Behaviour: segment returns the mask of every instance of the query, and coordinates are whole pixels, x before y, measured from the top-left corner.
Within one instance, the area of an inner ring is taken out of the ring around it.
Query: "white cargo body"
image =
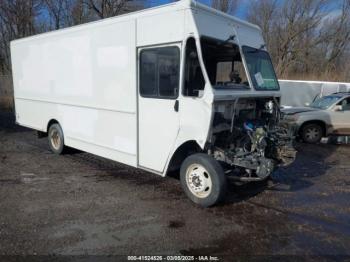
[[[237,97],[271,97],[279,99],[279,89],[259,90],[253,87],[256,81],[264,81],[259,73],[255,75],[255,81],[248,72],[246,84],[248,88],[233,90],[225,88],[214,89],[203,58],[201,40],[203,36],[226,43],[231,42],[241,50],[245,46],[259,50],[264,49],[264,43],[260,29],[256,26],[214,10],[194,1],[184,0],[176,3],[73,27],[18,40],[11,42],[11,48],[16,116],[16,120],[18,124],[47,133],[52,123],[58,123],[62,128],[65,145],[88,152],[135,167],[141,168],[163,176],[167,173],[169,164],[177,152],[194,145],[203,150],[210,139],[212,122],[215,109],[216,101],[232,101]],[[192,95],[184,93],[186,73],[186,45],[190,39],[195,41],[199,66],[203,76],[205,88],[191,91]],[[144,95],[140,94],[140,80],[143,76],[145,80]],[[247,64],[242,54],[240,61],[246,71]],[[175,88],[161,90],[167,84]]]

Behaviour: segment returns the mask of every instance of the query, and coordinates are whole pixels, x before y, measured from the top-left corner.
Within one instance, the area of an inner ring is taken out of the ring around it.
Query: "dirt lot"
[[[10,114],[0,112],[0,255],[40,255],[129,254],[147,255],[168,254],[227,255],[231,256],[262,255],[350,255],[350,147],[330,145],[298,145],[298,160],[290,167],[274,174],[275,185],[264,183],[241,186],[231,186],[226,202],[218,207],[203,209],[194,206],[185,196],[176,177],[163,178],[85,153],[76,152],[68,155],[56,156],[49,151],[46,139],[37,139],[35,131],[13,126],[14,121]]]

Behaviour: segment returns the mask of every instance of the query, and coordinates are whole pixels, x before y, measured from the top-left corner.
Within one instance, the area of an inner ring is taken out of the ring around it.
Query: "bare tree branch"
[[[238,8],[238,6],[240,2],[240,0],[212,0],[211,2],[211,6],[214,8],[226,13],[231,13],[231,14],[236,12]]]

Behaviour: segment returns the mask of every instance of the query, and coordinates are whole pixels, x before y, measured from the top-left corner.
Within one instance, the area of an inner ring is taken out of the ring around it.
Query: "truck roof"
[[[256,25],[248,22],[215,9],[200,3],[196,0],[179,0],[179,1],[154,7],[144,9],[112,17],[86,23],[65,28],[38,34],[31,36],[18,39],[11,41],[11,45],[18,43],[51,35],[54,35],[66,32],[73,32],[84,28],[93,27],[100,24],[110,24],[112,23],[130,19],[136,19],[140,17],[151,15],[155,15],[164,12],[171,11],[175,11],[188,9],[192,9],[199,10],[211,13],[228,19],[235,23],[244,25],[255,29],[262,30]]]

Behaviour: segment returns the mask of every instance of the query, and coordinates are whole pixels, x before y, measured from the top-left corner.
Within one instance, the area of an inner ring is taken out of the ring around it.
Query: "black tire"
[[[206,154],[201,153],[197,153],[186,158],[184,162],[182,163],[180,171],[180,178],[182,187],[187,196],[195,203],[203,207],[209,207],[214,205],[222,201],[226,194],[227,184],[225,175],[222,167],[215,159],[210,156]],[[195,169],[196,166],[200,167],[201,170],[205,170],[202,175],[194,176],[191,172],[197,172],[199,168]],[[194,190],[200,188],[206,188],[201,192],[193,193]],[[209,181],[210,179],[211,185],[210,189],[205,181]],[[194,189],[193,186],[200,184],[199,186]],[[205,182],[200,178],[204,178]],[[199,194],[204,194],[200,196]]]
[[[63,131],[61,127],[58,123],[54,123],[56,124],[52,124],[49,128],[48,134],[48,138],[49,146],[52,152],[58,155],[63,154],[65,150],[64,139]]]
[[[321,140],[324,134],[322,126],[316,123],[311,123],[303,126],[301,131],[301,135],[304,142],[312,144],[319,143]]]

